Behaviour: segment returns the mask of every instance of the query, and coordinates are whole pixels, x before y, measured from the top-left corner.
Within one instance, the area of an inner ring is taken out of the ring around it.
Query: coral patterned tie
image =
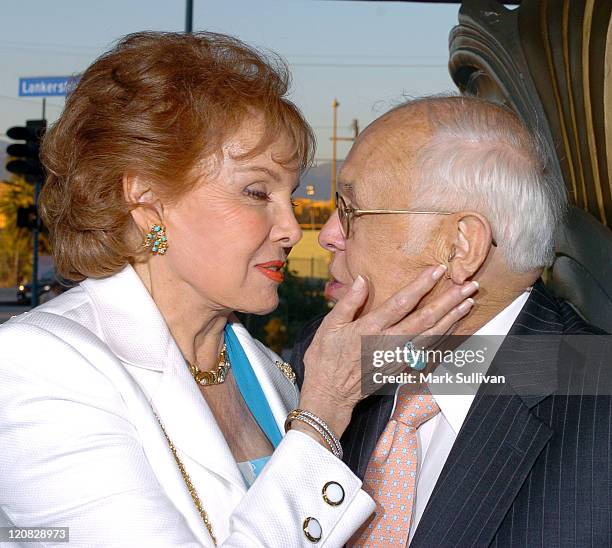
[[[405,385],[399,389],[395,409],[386,427],[378,441],[366,471],[363,488],[375,501],[377,505],[376,513],[367,526],[356,533],[348,545],[359,547],[407,547],[411,523],[413,506],[416,492],[417,442],[416,430],[419,426],[437,414],[440,410],[433,397],[423,386]]]

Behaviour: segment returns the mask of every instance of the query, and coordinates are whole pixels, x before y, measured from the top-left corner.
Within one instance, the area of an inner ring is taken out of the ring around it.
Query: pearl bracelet
[[[295,409],[289,413],[285,422],[285,432],[288,432],[291,427],[291,421],[298,420],[308,425],[320,434],[336,458],[342,459],[343,455],[343,451],[339,440],[337,437],[329,427],[325,421],[313,413],[299,409]]]

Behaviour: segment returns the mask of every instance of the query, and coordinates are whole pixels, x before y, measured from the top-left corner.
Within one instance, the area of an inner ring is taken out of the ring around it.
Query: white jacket
[[[129,547],[212,546],[212,541],[188,491],[152,409],[156,411],[185,466],[207,513],[220,546],[312,547],[302,528],[308,517],[316,518],[323,532],[318,546],[342,546],[374,509],[373,501],[361,488],[361,481],[339,460],[305,434],[289,431],[253,486],[248,491],[227,444],[211,412],[187,368],[183,358],[155,304],[133,269],[129,266],[116,275],[101,280],[87,279],[75,288],[32,311],[11,319],[0,330],[0,514],[17,526],[69,527],[71,547]],[[275,365],[278,356],[252,338],[239,323],[233,326],[259,381],[281,431],[287,413],[298,404],[298,390]],[[342,504],[334,507],[323,500],[323,485],[331,481],[341,485],[345,495]]]

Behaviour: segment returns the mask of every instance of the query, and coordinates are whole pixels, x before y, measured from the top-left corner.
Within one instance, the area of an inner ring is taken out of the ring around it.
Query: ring
[[[407,362],[410,368],[420,371],[424,370],[427,365],[424,359],[423,360],[424,352],[422,351],[418,351],[414,345],[412,341],[409,340],[404,346],[407,350],[408,359]]]

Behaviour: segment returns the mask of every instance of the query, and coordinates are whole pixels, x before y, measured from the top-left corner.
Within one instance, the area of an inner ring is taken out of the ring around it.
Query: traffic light
[[[26,228],[32,230],[36,228],[41,228],[38,226],[39,220],[36,207],[32,205],[33,206],[21,207],[17,209],[17,221],[16,223],[18,228]]]
[[[24,176],[29,182],[42,184],[44,177],[44,168],[40,160],[40,143],[46,129],[46,120],[28,120],[25,127],[19,126],[10,128],[7,132],[8,137],[14,140],[26,141],[22,143],[11,144],[7,148],[7,154],[15,159],[8,162],[6,166],[7,170],[13,173]]]

